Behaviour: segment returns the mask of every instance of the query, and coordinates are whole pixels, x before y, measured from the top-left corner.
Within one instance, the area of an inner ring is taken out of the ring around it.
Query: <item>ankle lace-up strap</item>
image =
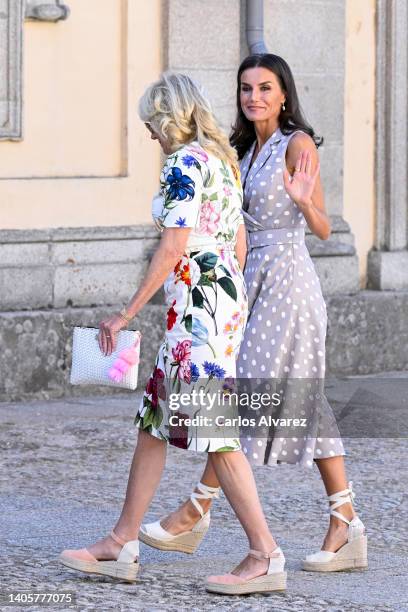
[[[195,491],[191,494],[190,499],[194,506],[203,518],[204,514],[203,510],[197,499],[207,499],[218,498],[219,496],[220,487],[212,487],[208,486],[203,483],[199,482],[196,487],[200,492]]]
[[[337,508],[346,503],[352,503],[355,497],[355,495],[352,489],[352,480],[349,483],[349,488],[344,490],[328,496],[329,502],[334,502],[330,507],[330,514],[340,519],[349,525],[351,521],[335,510]]]

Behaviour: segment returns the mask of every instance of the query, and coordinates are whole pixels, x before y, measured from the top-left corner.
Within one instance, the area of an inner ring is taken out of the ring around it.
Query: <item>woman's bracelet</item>
[[[129,317],[128,313],[127,312],[125,307],[119,312],[120,316],[128,323],[130,323],[133,318],[134,317]]]

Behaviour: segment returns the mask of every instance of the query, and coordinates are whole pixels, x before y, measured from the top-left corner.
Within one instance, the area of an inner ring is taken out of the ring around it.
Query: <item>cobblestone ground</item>
[[[78,398],[60,401],[0,404],[2,464],[1,476],[1,593],[18,590],[41,592],[73,591],[78,602],[71,609],[109,611],[146,610],[246,610],[313,611],[408,610],[408,536],[407,532],[408,500],[407,439],[346,439],[348,473],[356,492],[356,506],[369,531],[369,571],[322,574],[302,572],[299,563],[305,554],[318,549],[327,523],[327,504],[317,470],[286,466],[256,469],[256,476],[263,503],[271,528],[287,557],[288,589],[284,594],[235,597],[209,595],[203,587],[205,574],[228,571],[246,552],[245,538],[224,497],[217,501],[210,530],[196,554],[162,553],[142,545],[140,580],[133,586],[104,578],[83,576],[59,565],[56,560],[62,548],[85,546],[109,531],[118,515],[123,498],[136,435],[132,423],[138,397],[133,393],[108,398]],[[147,517],[152,521],[174,508],[188,493],[200,474],[205,457],[170,448],[165,475]],[[383,412],[381,377],[345,379],[328,383],[327,394],[332,403],[343,402],[368,385],[376,384],[378,388],[365,394],[373,417]],[[47,607],[56,610],[70,609],[64,605]],[[395,393],[395,402],[400,406],[404,400]],[[40,610],[36,605],[23,609]]]

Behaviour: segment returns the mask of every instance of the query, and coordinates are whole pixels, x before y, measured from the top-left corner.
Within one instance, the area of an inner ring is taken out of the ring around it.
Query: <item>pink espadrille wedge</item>
[[[121,545],[122,549],[119,554],[117,560],[97,560],[86,548],[75,550],[64,550],[59,557],[59,561],[66,567],[86,573],[99,574],[121,579],[130,582],[135,582],[139,567],[138,559],[139,555],[139,540],[124,541],[120,538],[112,531],[110,535],[114,541]]]

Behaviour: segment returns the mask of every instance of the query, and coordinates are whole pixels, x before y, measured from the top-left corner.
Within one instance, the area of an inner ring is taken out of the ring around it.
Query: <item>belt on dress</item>
[[[304,243],[305,239],[305,231],[303,227],[295,229],[287,228],[281,228],[248,232],[249,241],[249,245],[251,248],[279,244],[283,244]]]
[[[230,243],[200,242],[201,243],[194,244],[185,248],[185,254],[189,254],[193,251],[201,251],[205,249],[211,250],[212,249],[221,249],[231,251],[235,251],[235,244]]]

